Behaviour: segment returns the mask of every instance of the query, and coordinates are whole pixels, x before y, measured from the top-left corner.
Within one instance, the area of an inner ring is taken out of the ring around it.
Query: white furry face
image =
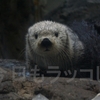
[[[59,54],[62,50],[64,50],[65,47],[68,40],[67,41],[66,27],[64,25],[60,24],[50,21],[45,21],[37,23],[36,24],[29,28],[28,32],[28,36],[31,48],[32,48],[32,51],[38,55],[43,56],[51,56]]]

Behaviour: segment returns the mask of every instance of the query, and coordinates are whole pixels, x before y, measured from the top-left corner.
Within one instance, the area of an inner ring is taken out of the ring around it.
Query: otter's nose
[[[48,38],[44,38],[42,42],[41,43],[42,46],[45,47],[49,47],[53,44],[51,42]]]

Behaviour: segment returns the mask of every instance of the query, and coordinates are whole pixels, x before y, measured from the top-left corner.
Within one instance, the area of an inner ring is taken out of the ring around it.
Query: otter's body
[[[43,21],[35,24],[31,27],[29,28],[28,33],[26,36],[26,54],[27,68],[31,70],[36,65],[38,65],[39,68],[43,70],[47,70],[49,66],[56,67],[54,66],[58,66],[60,70],[66,71],[70,70],[79,69],[77,68],[85,58],[86,54],[85,56],[86,51],[85,53],[86,48],[84,42],[80,40],[79,35],[78,35],[74,32],[67,26],[65,26],[65,25],[50,21]]]

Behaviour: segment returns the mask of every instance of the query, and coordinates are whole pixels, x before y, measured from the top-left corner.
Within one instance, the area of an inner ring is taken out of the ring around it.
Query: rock
[[[27,31],[28,27],[34,23],[33,14],[34,12],[33,7],[34,9],[33,0],[28,0],[30,1],[24,0],[25,1],[21,0],[23,1],[17,0],[12,2],[12,0],[7,1],[5,2],[4,0],[0,0],[0,5],[1,3],[0,10],[1,8],[0,12],[2,16],[0,16],[0,42],[1,40],[0,45],[0,58],[11,58],[11,59],[13,58],[20,59],[24,58],[24,47],[25,49],[24,44],[25,40],[24,37],[26,32],[27,34]]]
[[[4,68],[0,66],[0,82],[11,81],[13,80],[13,77],[17,75],[17,74],[9,69],[5,68]]]
[[[14,89],[12,81],[13,77],[12,79],[13,73],[13,72],[8,69],[4,69],[0,68],[0,93],[5,93],[14,92]]]
[[[37,83],[33,81],[35,80],[31,79],[29,80],[31,81],[26,81],[28,80],[21,82],[19,80],[19,83],[21,83],[23,87],[19,90],[18,88],[18,92],[19,96],[21,96],[28,99],[28,98],[32,99],[35,96],[39,94],[41,94],[47,98],[51,100],[85,100],[83,99],[87,100],[91,100],[96,94],[100,92],[100,87],[99,89],[100,85],[99,82],[94,81],[86,80],[75,79],[69,82],[70,78],[59,78],[56,82],[52,83],[51,82],[53,79],[54,81],[54,78],[50,78],[46,77],[48,78],[45,77],[45,80],[41,83]],[[14,87],[17,89],[16,82],[15,83]],[[81,90],[81,94],[80,92]],[[31,84],[33,85],[30,85]]]
[[[100,93],[96,95],[92,100],[100,100]]]
[[[48,99],[44,96],[42,94],[38,94],[37,96],[32,99],[33,100],[50,100]]]
[[[19,94],[12,92],[11,93],[5,94],[0,94],[0,100],[27,100],[25,99],[24,99],[17,95]]]
[[[14,79],[13,81],[13,75],[16,75],[16,73],[12,71],[11,70],[6,68],[1,68],[0,66],[0,100],[24,100],[16,93],[16,89],[14,87],[13,83]]]
[[[55,9],[54,9],[45,16],[44,19],[49,20],[57,21],[58,22],[69,25],[74,21],[77,20],[77,21],[84,20],[89,21],[96,20],[100,21],[100,16],[99,18],[100,14],[100,11],[99,13],[100,7],[100,3],[95,3],[99,0],[76,0],[74,3],[74,0],[66,0],[66,2],[63,2],[63,4],[57,8]],[[92,3],[89,1],[93,1],[93,3]]]
[[[23,61],[21,62],[17,60],[13,59],[12,60],[10,59],[0,59],[0,67],[2,68],[7,68],[12,70],[17,67],[21,67],[26,65],[25,64]],[[7,70],[8,69],[6,69],[6,70]]]
[[[7,82],[2,82],[0,85],[0,93],[6,93],[15,92],[15,90],[13,86],[13,83],[9,81],[5,81]]]
[[[87,0],[88,2],[93,3],[100,3],[100,0]]]
[[[92,100],[95,96],[96,94],[100,93],[100,85],[99,81],[95,81],[87,79],[86,80],[82,79],[78,79],[59,77],[55,82],[56,77],[44,77],[42,81],[40,81],[41,79],[41,77],[37,77],[34,79],[33,77],[29,77],[25,79],[22,78],[22,76],[16,77],[13,80],[11,77],[14,72],[13,73],[8,66],[9,69],[0,67],[0,75],[4,76],[1,79],[0,77],[0,100],[32,100],[32,99],[34,100],[37,95],[41,94],[40,97],[42,96],[46,98],[48,99],[46,100]],[[8,63],[9,66],[9,62],[13,62],[14,66],[16,66],[16,63],[12,59],[12,61],[10,60],[6,61],[7,63],[3,62],[3,59],[2,62],[4,67]],[[18,62],[20,67],[21,62]],[[8,77],[4,78],[6,77],[5,76],[10,76]]]

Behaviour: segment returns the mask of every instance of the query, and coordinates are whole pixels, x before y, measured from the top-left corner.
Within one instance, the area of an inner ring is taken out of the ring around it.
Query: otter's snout
[[[48,48],[49,47],[53,44],[52,43],[48,38],[44,38],[42,42],[41,41],[41,46]]]

